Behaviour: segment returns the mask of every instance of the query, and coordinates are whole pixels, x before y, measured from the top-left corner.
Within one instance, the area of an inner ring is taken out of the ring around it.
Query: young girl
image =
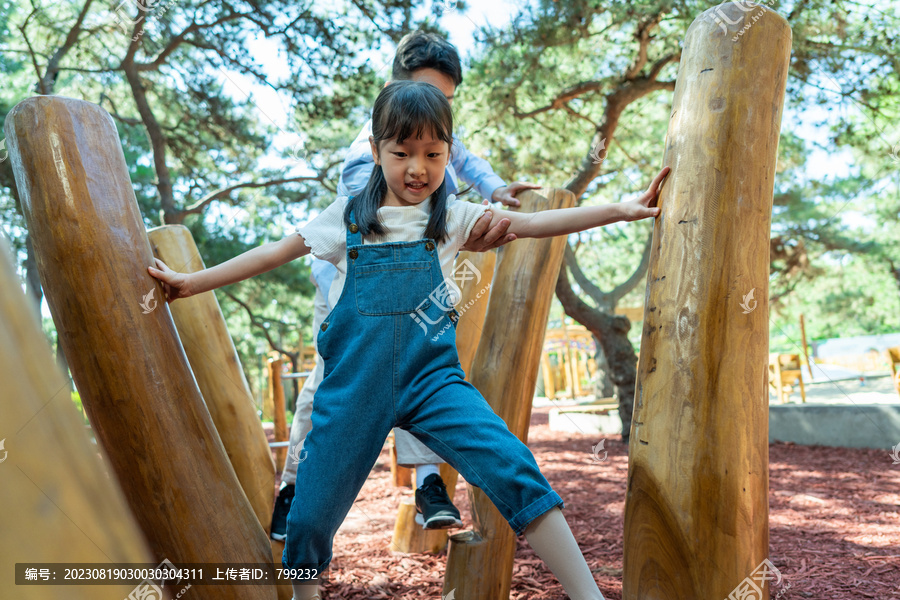
[[[408,430],[447,461],[469,482],[485,492],[518,536],[522,533],[574,600],[595,600],[603,598],[560,510],[565,505],[541,473],[531,452],[507,427],[473,386],[466,382],[456,351],[455,328],[458,313],[437,300],[434,293],[448,281],[457,251],[485,211],[485,206],[452,200],[448,205],[444,178],[452,137],[452,112],[444,95],[431,84],[398,80],[382,90],[374,105],[370,142],[376,166],[365,190],[358,197],[339,199],[299,231],[198,273],[176,274],[158,259],[148,272],[162,281],[169,302],[254,276],[310,253],[336,264],[338,273],[330,291],[333,309],[322,325],[316,342],[326,367],[313,404],[312,429],[305,441],[306,460],[298,466],[295,497],[288,518],[284,568],[319,577],[331,562],[333,537],[363,485],[392,426]],[[529,213],[504,212],[492,216],[492,226],[502,217],[510,219],[509,234],[538,238],[563,235],[619,221],[630,221],[659,215],[654,203],[667,167],[655,179],[639,201]],[[319,598],[316,584],[294,580],[295,600]],[[455,325],[439,336],[445,317]],[[436,323],[432,332],[423,332],[421,322]]]

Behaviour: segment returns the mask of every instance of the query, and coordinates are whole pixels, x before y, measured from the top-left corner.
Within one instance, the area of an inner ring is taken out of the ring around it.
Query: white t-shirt
[[[339,299],[345,283],[347,266],[346,227],[343,216],[349,197],[341,196],[326,209],[307,224],[297,229],[314,256],[336,265],[337,273],[329,292],[328,304],[334,307]],[[387,232],[383,235],[362,236],[364,244],[416,241],[422,239],[430,216],[431,197],[416,206],[383,206],[377,210],[377,217]],[[451,278],[454,260],[460,248],[467,240],[476,222],[489,207],[459,200],[453,195],[448,196],[447,229],[450,240],[438,244],[438,254],[444,279]]]

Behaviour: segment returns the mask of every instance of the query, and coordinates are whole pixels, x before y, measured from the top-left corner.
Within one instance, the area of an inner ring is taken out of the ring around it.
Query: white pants
[[[324,361],[316,350],[316,361],[314,370],[306,379],[297,397],[290,435],[289,445],[284,467],[282,479],[284,484],[294,484],[296,480],[297,465],[306,458],[302,449],[303,443],[312,426],[311,419],[314,395],[324,375]],[[413,466],[419,464],[437,464],[445,461],[411,434],[404,430],[395,427],[394,432],[399,466]],[[314,277],[310,277],[316,288],[314,303],[313,330],[317,334],[321,324],[330,312],[326,299],[327,291],[323,292]]]

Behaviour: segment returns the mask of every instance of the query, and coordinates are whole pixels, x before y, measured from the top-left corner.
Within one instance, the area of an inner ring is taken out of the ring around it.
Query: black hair
[[[379,143],[396,138],[398,144],[411,137],[421,138],[424,134],[430,134],[436,139],[444,141],[452,149],[452,111],[447,99],[437,87],[425,82],[395,81],[383,88],[375,101],[372,117],[372,134],[376,147],[380,151]],[[382,167],[376,163],[365,188],[348,202],[344,215],[345,223],[349,225],[349,213],[353,211],[362,235],[387,233],[377,217],[377,211],[383,204],[387,191],[387,186]],[[424,236],[440,243],[448,238],[447,225],[447,176],[431,197],[431,212]]]
[[[404,36],[398,44],[392,68],[392,80],[407,80],[411,79],[413,72],[423,68],[430,68],[442,73],[451,78],[456,86],[461,85],[463,78],[460,57],[455,47],[438,34],[415,31]]]

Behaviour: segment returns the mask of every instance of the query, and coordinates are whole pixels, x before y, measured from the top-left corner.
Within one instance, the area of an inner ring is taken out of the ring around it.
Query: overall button
[[[328,324],[327,322],[323,322],[320,328],[323,332],[327,330]]]
[[[429,241],[425,244],[425,248],[429,251],[430,251],[434,250],[435,246],[433,242]]]
[[[354,259],[358,257],[358,251],[355,249],[351,249],[349,252],[349,257],[352,259]]]
[[[349,229],[351,233],[357,233],[359,229],[357,224],[356,223],[352,223],[349,225]]]

